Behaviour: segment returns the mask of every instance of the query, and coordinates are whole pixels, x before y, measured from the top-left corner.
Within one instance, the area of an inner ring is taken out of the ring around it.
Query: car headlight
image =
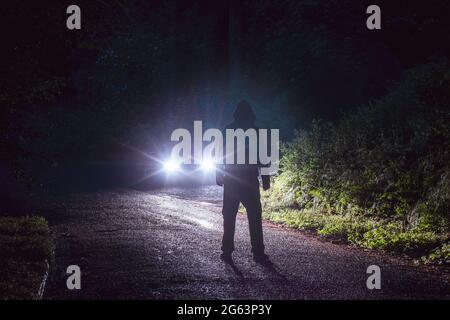
[[[208,159],[206,159],[202,161],[200,167],[204,172],[209,172],[214,170],[215,168],[215,164],[212,160]]]
[[[180,170],[180,165],[176,162],[172,160],[169,160],[163,163],[164,172],[165,170],[167,173],[171,173],[176,172]]]

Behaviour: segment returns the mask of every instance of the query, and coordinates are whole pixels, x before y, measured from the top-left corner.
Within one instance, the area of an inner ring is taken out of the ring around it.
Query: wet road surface
[[[322,241],[317,237],[266,222],[264,226],[266,250],[274,264],[272,268],[256,264],[251,257],[247,222],[245,214],[238,215],[236,235],[235,267],[228,265],[219,260],[222,228],[221,205],[221,189],[217,187],[205,187],[194,189],[170,189],[155,191],[122,190],[80,193],[58,197],[41,204],[39,210],[49,221],[55,233],[57,244],[55,261],[52,263],[44,299],[437,299],[450,299],[449,269],[415,266],[412,262],[392,256]],[[70,265],[78,265],[81,269],[81,290],[67,290],[66,285],[66,268]],[[381,290],[368,290],[366,286],[366,268],[374,264],[381,267]]]

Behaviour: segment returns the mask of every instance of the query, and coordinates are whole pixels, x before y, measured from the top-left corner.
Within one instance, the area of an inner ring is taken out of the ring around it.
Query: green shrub
[[[412,228],[420,224],[426,225],[436,231],[447,232],[450,226],[450,150],[449,146],[450,136],[450,67],[446,61],[419,67],[409,72],[405,80],[397,85],[396,89],[384,98],[343,117],[335,124],[318,121],[313,122],[309,130],[298,131],[294,140],[282,146],[281,174],[274,180],[272,194],[262,197],[270,208],[294,207],[305,209],[312,209],[335,214],[367,214],[383,218],[402,220],[405,227]]]
[[[420,254],[430,251],[449,239],[448,235],[444,235],[418,228],[411,229],[405,231],[400,222],[390,222],[363,216],[346,216],[334,214],[333,215],[315,212],[311,210],[299,210],[285,209],[281,211],[264,212],[264,218],[274,222],[281,223],[294,228],[304,230],[314,230],[319,235],[326,237],[338,238],[347,242],[347,243],[371,249],[383,249],[409,253]],[[437,260],[438,257],[442,258],[443,252],[449,248],[444,246],[440,251],[436,251],[429,259]]]
[[[396,85],[394,90],[383,98],[353,112],[345,114],[335,123],[313,121],[308,130],[299,130],[292,141],[282,145],[281,174],[273,179],[273,188],[268,192],[263,192],[262,197],[265,208],[274,211],[282,211],[287,208],[289,212],[276,216],[280,221],[284,219],[296,227],[317,229],[321,235],[345,235],[349,242],[370,248],[413,250],[420,248],[435,249],[436,245],[448,238],[450,230],[450,100],[450,65],[448,61],[440,61],[420,66],[408,72],[403,80]]]

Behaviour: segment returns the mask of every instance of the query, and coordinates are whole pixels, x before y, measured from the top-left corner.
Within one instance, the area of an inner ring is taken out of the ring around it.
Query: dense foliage
[[[267,203],[271,207],[289,207],[332,215],[349,216],[363,216],[399,225],[404,232],[410,230],[447,235],[450,229],[450,144],[450,66],[447,60],[425,64],[410,70],[402,81],[387,96],[353,112],[344,114],[336,123],[314,121],[308,130],[298,131],[294,140],[283,147],[282,172],[275,180],[275,191]]]

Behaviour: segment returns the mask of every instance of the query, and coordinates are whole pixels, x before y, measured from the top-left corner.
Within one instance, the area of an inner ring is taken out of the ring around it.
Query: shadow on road
[[[257,263],[260,265],[267,271],[283,280],[287,280],[287,277],[281,272],[281,268],[274,263],[270,260],[268,258],[268,260],[262,263]],[[242,272],[235,264],[233,260],[229,261],[224,261],[225,265],[230,267],[233,272],[243,281],[241,282],[246,282],[246,280]]]
[[[235,264],[233,260],[224,262],[224,263],[229,266],[232,270],[241,280],[245,281],[244,275],[243,274],[240,270]]]
[[[266,260],[266,261],[262,263],[257,263],[259,264],[265,268],[266,270],[275,275],[283,279],[283,280],[287,280],[287,277],[283,274],[281,272],[281,268],[274,263],[269,259]]]

